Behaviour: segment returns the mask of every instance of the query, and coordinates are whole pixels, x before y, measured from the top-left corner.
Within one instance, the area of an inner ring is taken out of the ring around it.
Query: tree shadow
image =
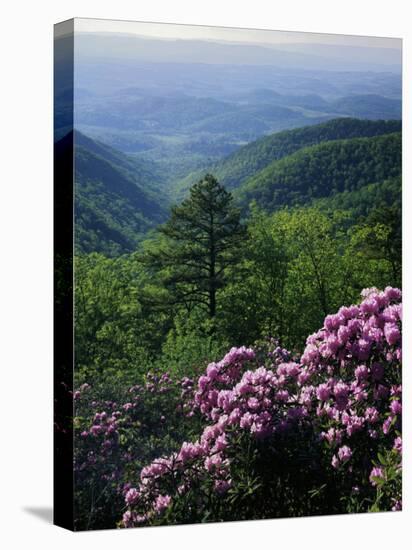
[[[31,506],[29,507],[25,507],[24,506],[23,511],[36,517],[47,523],[52,524],[53,522],[53,508],[51,507],[41,507]]]

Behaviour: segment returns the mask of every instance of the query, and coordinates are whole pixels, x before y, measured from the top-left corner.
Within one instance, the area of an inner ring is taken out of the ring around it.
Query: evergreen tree
[[[363,240],[358,247],[368,259],[379,261],[387,261],[391,267],[392,285],[401,287],[402,283],[402,217],[401,204],[395,204],[388,206],[380,206],[373,209],[367,217],[360,231],[363,231]]]
[[[227,285],[229,268],[239,262],[241,245],[247,234],[240,222],[240,211],[234,207],[232,196],[212,175],[208,174],[191,188],[189,197],[179,205],[172,208],[170,220],[160,228],[160,232],[165,238],[160,246],[147,252],[146,259],[150,265],[161,272],[162,282],[170,292],[169,304],[185,304],[190,310],[195,304],[206,308],[210,319],[216,316],[218,291]]]

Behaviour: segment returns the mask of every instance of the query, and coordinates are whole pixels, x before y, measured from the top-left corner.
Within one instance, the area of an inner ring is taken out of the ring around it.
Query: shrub
[[[234,348],[219,362],[209,364],[204,375],[199,378],[192,406],[193,415],[202,415],[204,426],[198,438],[184,442],[175,452],[157,458],[141,470],[140,478],[125,494],[124,526],[306,515],[359,511],[399,509],[401,505],[400,461],[401,401],[401,292],[389,287],[382,292],[367,288],[360,306],[343,307],[334,315],[326,316],[322,329],[308,338],[306,347],[300,359],[292,358],[272,341],[257,348]]]

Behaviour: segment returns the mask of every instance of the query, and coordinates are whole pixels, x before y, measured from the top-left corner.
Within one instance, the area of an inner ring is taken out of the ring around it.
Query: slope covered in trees
[[[379,182],[365,185],[354,191],[345,191],[326,198],[316,199],[312,202],[323,211],[345,210],[351,212],[351,218],[356,221],[369,214],[376,208],[390,207],[395,206],[401,213],[402,185],[401,175]]]
[[[391,134],[369,138],[357,138],[332,141],[304,148],[278,161],[275,161],[247,181],[238,191],[237,197],[246,208],[252,200],[267,210],[272,211],[283,206],[303,205],[317,198],[332,196],[336,193],[356,190],[367,184],[379,182],[401,174],[401,165],[402,143],[400,132]]]
[[[396,183],[381,182],[400,175],[401,148],[400,121],[373,121],[350,119],[338,119],[323,124],[278,133],[253,143],[228,156],[216,171],[227,188],[236,187],[234,193],[236,201],[243,206],[245,212],[252,200],[270,212],[284,206],[302,205],[315,203],[327,209],[329,199],[331,208],[339,207],[340,200],[357,215],[362,215],[375,200],[391,202],[398,191]],[[82,252],[101,252],[108,255],[116,255],[134,250],[147,232],[166,219],[168,202],[173,194],[156,168],[149,163],[124,154],[76,131],[75,135],[76,151],[76,213],[77,219],[76,248]],[[173,201],[178,202],[179,194]]]
[[[340,118],[319,124],[291,130],[285,130],[262,138],[242,147],[222,160],[209,167],[208,171],[212,173],[230,190],[240,186],[251,177],[274,161],[294,153],[302,148],[328,141],[354,138],[359,137],[371,137],[401,131],[401,121],[395,120],[380,120],[376,121],[347,118]],[[189,175],[178,184],[178,191],[182,194],[203,175],[205,171],[200,171]]]
[[[144,163],[131,160],[125,155],[76,132],[75,137],[75,204],[76,226],[76,249],[83,252],[102,252],[109,255],[133,251],[137,243],[147,231],[165,219],[165,205],[159,198],[159,180]]]
[[[154,163],[141,160],[137,162],[134,158],[123,153],[119,150],[106,144],[92,138],[76,130],[74,133],[74,142],[76,148],[86,149],[91,153],[103,158],[119,169],[138,184],[146,186],[148,190],[156,191],[158,187],[164,185],[164,177]]]

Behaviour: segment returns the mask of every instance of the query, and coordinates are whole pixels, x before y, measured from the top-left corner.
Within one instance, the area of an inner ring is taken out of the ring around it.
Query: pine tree
[[[225,287],[228,281],[228,268],[239,262],[241,245],[246,236],[246,232],[240,221],[240,211],[233,206],[233,197],[212,175],[208,174],[191,188],[189,197],[179,205],[172,208],[170,220],[159,229],[165,238],[163,244],[157,249],[150,251],[146,257],[150,265],[161,272],[164,286],[170,291],[171,303],[184,304],[190,307],[196,304],[206,308],[210,319],[214,319],[217,309],[217,295],[219,290]]]

